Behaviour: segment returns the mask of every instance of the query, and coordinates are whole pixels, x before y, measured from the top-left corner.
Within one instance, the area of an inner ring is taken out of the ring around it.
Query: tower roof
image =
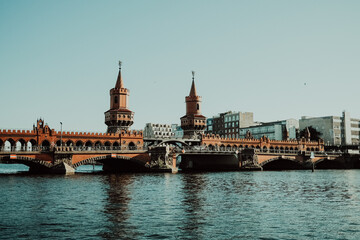
[[[119,71],[116,84],[115,87],[117,89],[119,89],[124,88],[123,83],[121,72],[121,61],[119,61]]]
[[[189,96],[197,96],[195,84],[194,79],[195,72],[193,70],[192,72],[193,77],[192,80],[193,80],[192,83],[192,84]]]

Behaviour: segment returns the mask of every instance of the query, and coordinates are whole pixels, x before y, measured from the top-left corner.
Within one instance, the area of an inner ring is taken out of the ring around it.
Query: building
[[[177,124],[172,124],[171,127],[172,125],[172,130],[175,135],[174,134],[175,138],[179,138],[179,139],[183,138],[184,134],[184,132],[182,128]]]
[[[341,116],[310,117],[304,116],[300,119],[299,124],[300,130],[304,129],[311,126],[321,133],[321,137],[326,145],[359,145],[360,127],[360,119],[351,118],[349,112],[344,111]]]
[[[239,128],[242,128],[257,125],[253,120],[253,112],[237,112],[227,111],[229,112],[222,113],[212,118],[207,118],[207,123],[206,134],[213,134],[218,135],[224,138],[239,138]]]
[[[299,121],[295,119],[286,119],[288,120],[275,121],[273,122],[261,123],[258,125],[245,128],[240,128],[239,133],[240,138],[245,138],[246,135],[249,131],[255,139],[259,139],[265,135],[268,139],[273,140],[281,140],[296,139],[296,133],[298,128],[299,130]]]
[[[175,136],[175,132],[174,134],[172,125],[166,124],[159,124],[147,123],[145,126],[143,134],[144,134],[144,138],[150,138],[150,139],[154,138],[163,139],[170,138],[174,138]]]
[[[196,89],[194,80],[194,76],[195,72],[193,70],[192,74],[193,76],[192,80],[192,84],[189,96],[185,96],[186,106],[186,115],[180,118],[181,122],[181,128],[183,129],[184,133],[183,138],[190,139],[198,139],[204,132],[205,127],[206,129],[206,117],[202,115],[201,114],[201,96],[197,96]]]
[[[119,133],[123,130],[128,130],[133,123],[134,119],[134,113],[128,109],[128,98],[130,93],[128,89],[124,88],[121,72],[121,63],[119,60],[119,71],[115,87],[110,90],[110,109],[105,112],[105,123],[108,127],[107,129],[107,133]]]
[[[144,134],[144,138],[151,139],[166,139],[183,138],[183,131],[181,127],[177,124],[159,124],[147,123],[145,126],[143,134]]]

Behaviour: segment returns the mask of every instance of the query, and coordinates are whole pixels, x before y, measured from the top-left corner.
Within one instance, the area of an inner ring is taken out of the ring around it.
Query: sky
[[[304,0],[299,1],[263,0],[236,1],[188,0],[175,1],[163,0],[144,1],[42,0],[0,0],[0,129],[30,129],[40,116],[52,129],[59,130],[61,121],[65,131],[105,132],[104,113],[110,106],[109,90],[115,86],[118,70],[118,60],[123,61],[122,74],[125,87],[130,90],[129,109],[135,112],[135,121],[131,129],[143,129],[146,123],[180,123],[180,117],[185,115],[185,96],[189,95],[192,79],[191,70],[195,71],[195,81],[198,95],[202,96],[202,114],[208,117],[227,111],[253,112],[255,121],[267,122],[292,118],[298,119],[302,116],[340,116],[345,109],[354,118],[360,118],[359,98],[360,76],[360,1]]]

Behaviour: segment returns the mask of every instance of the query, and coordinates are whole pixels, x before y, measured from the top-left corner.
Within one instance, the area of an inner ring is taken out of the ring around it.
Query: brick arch
[[[183,149],[184,148],[189,146],[190,145],[185,142],[181,140],[166,140],[161,142],[156,146],[160,146],[162,144],[173,144]],[[134,142],[135,146],[137,145]]]
[[[0,157],[0,162],[9,163],[16,163],[23,164],[30,167],[33,166],[40,166],[51,169],[50,168],[52,167],[52,164],[46,161],[40,160],[40,159],[23,156],[16,156],[16,159],[12,159],[11,160],[10,155],[8,155]]]
[[[94,146],[94,142],[90,140],[87,141],[83,144],[87,147],[93,147]]]
[[[281,160],[288,160],[293,162],[298,163],[295,159],[286,157],[284,157],[278,156],[280,157],[271,158],[260,163],[258,164],[261,166],[263,166],[271,162]]]
[[[79,147],[83,147],[85,145],[83,141],[79,140],[77,142],[76,140],[75,146]]]
[[[133,150],[137,149],[137,145],[132,141],[130,141],[127,146],[128,146],[128,149]]]
[[[74,168],[76,168],[82,165],[91,164],[95,163],[95,162],[113,158],[116,159],[131,160],[131,158],[129,157],[124,156],[120,156],[112,157],[112,155],[108,154],[110,155],[99,156],[85,159],[78,162],[74,164],[73,165]]]

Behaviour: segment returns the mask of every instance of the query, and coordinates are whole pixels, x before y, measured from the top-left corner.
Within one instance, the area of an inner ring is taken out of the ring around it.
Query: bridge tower
[[[197,96],[196,89],[194,79],[195,72],[193,70],[192,72],[192,84],[189,96],[185,96],[186,106],[186,115],[180,118],[181,120],[181,127],[184,131],[184,137],[182,138],[191,138],[195,139],[199,138],[201,134],[203,134],[204,130],[206,127],[206,117],[202,115],[201,114],[201,96]]]
[[[105,123],[108,127],[107,129],[107,133],[118,133],[122,130],[128,130],[133,123],[134,113],[128,109],[128,98],[130,93],[128,89],[124,88],[121,72],[121,61],[119,61],[119,71],[115,87],[110,90],[110,109],[105,112]]]

